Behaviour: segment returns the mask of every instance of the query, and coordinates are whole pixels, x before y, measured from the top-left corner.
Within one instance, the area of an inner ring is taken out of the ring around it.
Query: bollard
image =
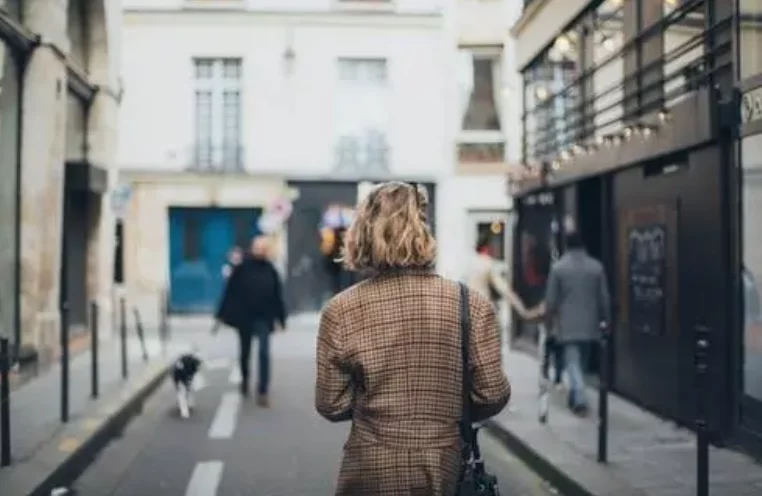
[[[120,300],[120,331],[121,353],[121,362],[122,378],[126,380],[128,376],[127,328],[126,317],[126,304],[123,296]]]
[[[98,304],[93,301],[90,305],[90,320],[91,342],[91,397],[94,399],[98,398],[99,394],[99,325]]]
[[[709,388],[708,366],[710,347],[710,329],[698,324],[695,328],[695,344],[694,357],[696,381],[696,397],[697,401],[696,416],[697,458],[696,489],[697,496],[708,496],[709,492],[709,432],[708,428]]]
[[[11,462],[10,421],[10,385],[9,374],[11,365],[9,339],[5,337],[0,337],[0,466],[5,467],[9,466]]]
[[[69,419],[69,306],[67,301],[64,301],[61,306],[60,315],[60,344],[61,350],[60,354],[61,376],[60,418],[62,423],[68,423]]]
[[[597,461],[600,463],[607,463],[608,429],[608,395],[610,386],[611,372],[611,366],[610,333],[609,328],[605,323],[601,323],[600,330],[600,383],[599,390],[598,419],[598,440]]]
[[[135,306],[133,310],[137,335],[141,346],[142,354],[144,362],[148,361],[149,357],[145,341],[144,330],[141,320],[140,316],[139,311]]]

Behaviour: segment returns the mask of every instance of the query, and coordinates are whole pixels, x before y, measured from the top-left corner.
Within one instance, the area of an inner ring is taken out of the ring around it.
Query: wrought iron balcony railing
[[[192,147],[190,162],[186,169],[193,172],[208,173],[236,173],[245,171],[244,161],[245,161],[244,147],[239,144],[214,145],[196,144]]]
[[[706,22],[704,0],[685,0],[681,5],[622,44],[619,50],[602,50],[610,41],[602,32],[592,32],[579,43],[593,43],[594,47],[582,48],[578,51],[608,53],[600,61],[583,71],[570,70],[568,61],[546,62],[547,66],[536,70],[530,81],[525,75],[525,91],[527,95],[527,108],[523,115],[524,126],[523,161],[529,164],[555,160],[609,142],[626,138],[625,134],[649,128],[647,121],[655,116],[663,116],[676,103],[698,89],[710,87],[717,78],[727,76],[732,69],[732,17]],[[622,15],[605,19],[606,27],[615,29],[623,37]],[[568,49],[570,43],[566,39],[561,48]],[[555,92],[561,79],[567,82]],[[655,57],[654,49],[662,51]]]

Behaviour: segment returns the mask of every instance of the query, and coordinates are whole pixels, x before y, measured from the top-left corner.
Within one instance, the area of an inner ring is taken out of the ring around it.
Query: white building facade
[[[287,197],[294,201],[294,214],[280,237],[279,263],[286,276],[288,298],[293,311],[318,310],[325,287],[318,235],[322,213],[332,203],[354,204],[360,182],[398,179],[425,183],[435,198],[434,220],[442,237],[442,263],[451,258],[446,233],[451,222],[440,187],[454,171],[456,132],[451,124],[457,109],[452,36],[447,0],[345,1],[282,1],[124,0],[123,57],[125,94],[121,109],[120,165],[122,182],[132,186],[132,198],[124,222],[124,273],[127,286],[147,309],[163,290],[170,289],[170,307],[179,312],[207,311],[214,305],[222,283],[219,274],[227,249],[259,231],[257,220],[275,199]]]
[[[450,121],[454,138],[453,153],[455,157],[453,171],[440,183],[439,194],[449,200],[440,204],[440,217],[456,229],[443,230],[439,237],[441,246],[440,269],[447,277],[462,278],[467,267],[466,261],[474,253],[478,240],[487,240],[495,257],[505,258],[510,251],[511,215],[512,204],[507,188],[507,172],[518,164],[521,156],[521,114],[522,110],[521,83],[515,62],[514,43],[509,34],[509,29],[522,12],[522,0],[453,0],[450,27],[453,33],[452,39],[456,80],[454,100],[457,104]]]

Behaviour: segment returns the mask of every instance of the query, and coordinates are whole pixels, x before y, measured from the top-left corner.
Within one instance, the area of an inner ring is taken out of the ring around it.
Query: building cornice
[[[544,6],[549,0],[535,0],[528,6],[524,8],[520,17],[510,29],[510,32],[513,37],[518,37],[524,29]]]
[[[341,27],[346,26],[372,26],[410,28],[441,28],[444,24],[444,16],[440,12],[422,13],[358,11],[352,9],[328,11],[282,11],[215,9],[191,9],[125,8],[123,18],[124,24],[149,23],[203,23],[209,25],[221,22],[225,23],[270,25],[286,23],[293,26],[304,25],[331,26]]]

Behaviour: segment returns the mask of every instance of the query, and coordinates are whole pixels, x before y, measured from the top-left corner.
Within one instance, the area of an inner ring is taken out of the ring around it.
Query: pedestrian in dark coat
[[[240,341],[241,394],[248,395],[250,373],[249,368],[252,340],[255,336],[259,342],[257,399],[260,406],[268,406],[268,392],[270,377],[270,336],[276,325],[285,330],[286,312],[282,292],[282,285],[279,273],[267,256],[268,244],[266,237],[258,237],[253,240],[251,252],[233,271],[228,280],[216,316],[217,320],[237,330]]]
[[[336,493],[340,496],[410,495],[423,494],[433,496],[454,494],[461,467],[461,442],[458,426],[462,413],[462,380],[459,293],[459,284],[435,275],[436,246],[426,222],[426,191],[404,183],[387,183],[375,188],[360,205],[356,217],[346,236],[344,263],[351,270],[373,271],[372,276],[334,297],[322,311],[317,346],[316,410],[329,421],[352,421],[352,429],[345,447]],[[469,302],[472,322],[469,358],[473,369],[472,397],[475,422],[496,414],[508,403],[510,388],[502,367],[498,324],[494,309],[487,297],[471,291]]]

